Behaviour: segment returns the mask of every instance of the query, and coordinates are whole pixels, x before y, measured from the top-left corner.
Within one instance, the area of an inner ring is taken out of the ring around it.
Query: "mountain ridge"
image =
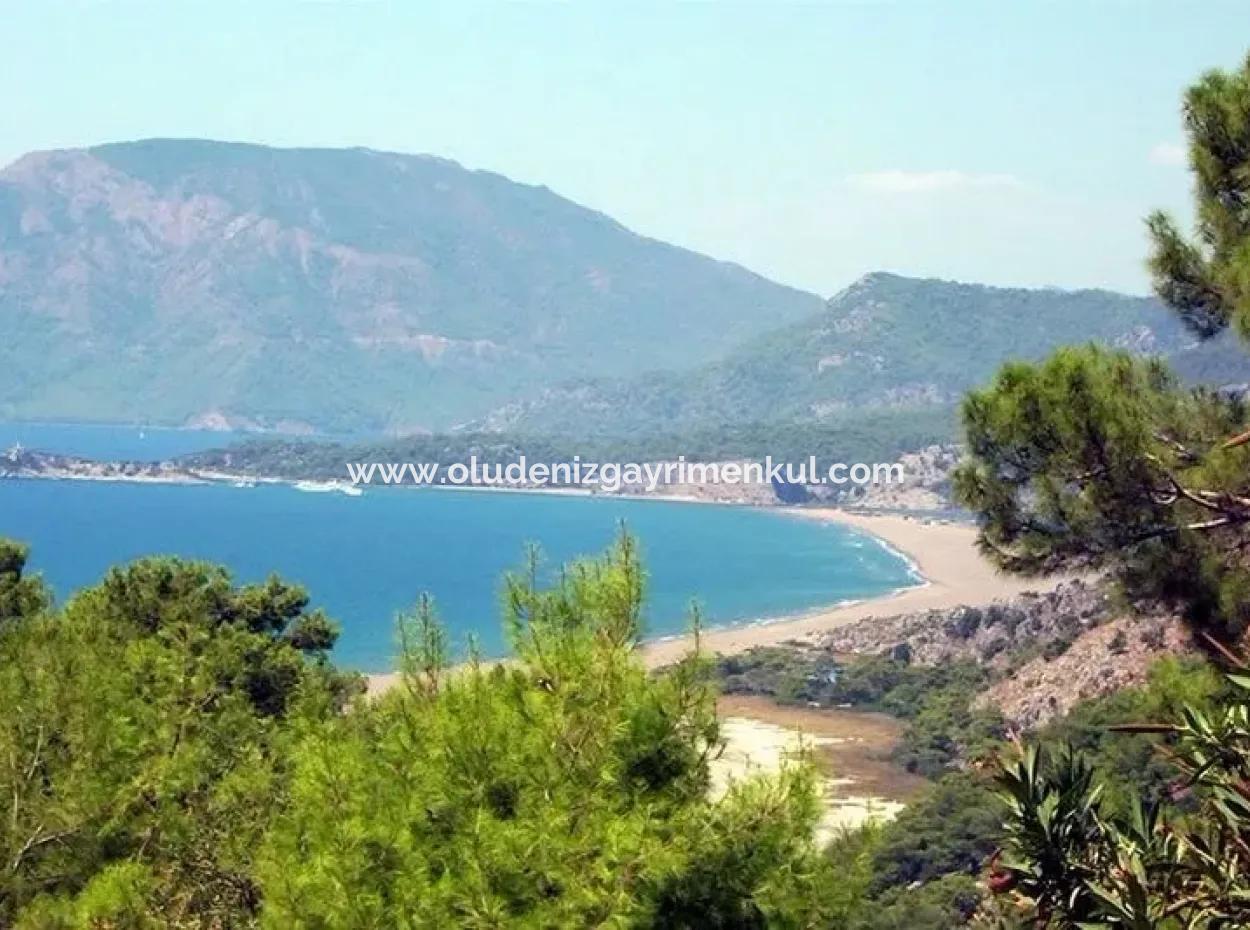
[[[280,148],[205,140],[154,139],[26,154],[0,174],[0,418],[99,421],[273,429],[289,432],[430,433],[454,429],[563,434],[642,435],[774,422],[831,424],[854,410],[947,411],[967,389],[987,379],[1007,357],[1038,358],[1060,344],[1092,339],[1166,356],[1193,382],[1246,383],[1250,375],[1231,338],[1199,344],[1158,301],[1099,289],[1005,288],[879,271],[866,274],[827,300],[775,283],[741,267],[647,237],[549,190],[434,155],[410,155],[365,148]]]
[[[614,219],[549,191],[435,156],[386,153],[370,149],[287,149],[203,140],[147,140],[27,154],[0,172],[0,319],[12,337],[0,357],[9,376],[0,379],[0,416],[183,423],[200,417],[362,428],[443,428],[562,377],[674,367],[715,357],[734,343],[818,308],[819,297],[769,281],[747,269],[633,233]]]
[[[726,424],[763,421],[822,422],[850,411],[949,408],[970,388],[985,381],[1009,358],[1038,359],[1062,344],[1094,341],[1168,359],[1189,382],[1215,384],[1250,382],[1250,369],[1231,334],[1203,343],[1157,300],[1098,289],[1010,288],[930,278],[913,278],[889,272],[869,272],[830,298],[819,313],[776,329],[738,347],[727,356],[685,372],[657,372],[630,379],[590,379],[546,389],[536,399],[508,405],[472,425],[476,428],[533,432],[594,429],[605,434],[635,435],[657,421],[676,431],[714,422]]]

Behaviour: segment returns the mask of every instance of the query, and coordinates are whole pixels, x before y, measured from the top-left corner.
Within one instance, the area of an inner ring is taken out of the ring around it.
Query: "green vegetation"
[[[868,858],[872,877],[851,927],[879,930],[905,926],[914,930],[944,930],[964,924],[975,912],[1004,926],[1024,926],[1035,913],[1015,894],[998,903],[987,901],[979,878],[988,863],[993,863],[991,885],[1001,890],[1018,888],[1027,880],[1020,873],[1039,868],[1034,859],[1017,860],[1010,831],[1016,824],[1002,801],[995,777],[1001,770],[992,760],[997,756],[1011,757],[1016,750],[1005,743],[985,744],[978,763],[944,774],[891,823],[837,839],[826,853],[837,863],[853,862],[857,855]],[[1180,735],[1168,733],[1169,754],[1159,754],[1156,734],[1126,731],[1125,725],[1136,720],[1162,720],[1192,705],[1201,713],[1220,714],[1235,692],[1206,662],[1164,658],[1152,668],[1147,684],[1078,704],[1069,715],[1051,724],[1034,737],[1049,752],[1069,752],[1069,740],[1100,789],[1099,810],[1106,823],[1120,823],[1131,816],[1141,794],[1169,807],[1182,825],[1202,811],[1185,785],[1185,773],[1170,754],[1180,744]],[[1005,846],[1009,856],[995,855]],[[1092,922],[1089,926],[1122,926]]]
[[[504,621],[514,652],[509,662],[449,668],[445,635],[426,599],[400,625],[405,651],[399,686],[372,702],[328,660],[337,631],[301,590],[276,579],[239,587],[218,567],[159,558],[116,569],[60,607],[25,569],[26,549],[0,540],[0,926],[29,930],[586,926],[947,930],[961,924],[1055,930],[1230,930],[1250,926],[1250,670],[1224,644],[1250,627],[1248,435],[1244,405],[1232,396],[1186,388],[1159,362],[1092,345],[1060,350],[1042,362],[1012,362],[962,406],[972,460],[957,475],[957,493],[979,516],[983,549],[1005,569],[1025,574],[1100,568],[1119,582],[1129,600],[1174,605],[1227,669],[1199,660],[1162,660],[1143,686],[1083,704],[1029,739],[1006,744],[1002,719],[974,705],[989,673],[967,661],[922,668],[904,651],[837,664],[809,651],[770,649],[711,663],[696,652],[658,674],[647,673],[637,653],[645,577],[628,536],[599,560],[574,563],[543,589],[533,563],[504,583]],[[897,759],[935,782],[892,823],[848,832],[816,850],[817,784],[807,761],[710,797],[709,761],[719,748],[714,672],[730,687],[797,701],[889,711],[908,722]],[[1231,326],[1250,336],[1250,60],[1240,72],[1208,74],[1185,99],[1198,196],[1198,240],[1187,242],[1163,216],[1150,218],[1159,293],[1204,338]],[[344,450],[266,445],[244,448],[246,467],[341,468]],[[413,441],[401,457],[433,459],[490,444],[479,435]],[[1061,628],[1040,654],[1060,655],[1072,631]],[[840,334],[882,324],[871,307]],[[970,610],[957,621],[969,637],[986,617]],[[491,455],[516,452],[497,438]]]
[[[1209,713],[1186,707],[1176,723],[1141,726],[1140,731],[1166,734],[1174,741],[1169,754],[1180,774],[1172,790],[1192,794],[1193,812],[1133,797],[1121,808],[1104,801],[1101,781],[1086,756],[1064,745],[1053,749],[1031,746],[1006,767],[998,780],[1008,804],[1007,854],[990,880],[999,891],[1014,891],[1029,913],[1046,926],[1062,927],[1203,928],[1243,927],[1250,923],[1250,856],[1247,852],[1250,818],[1250,675],[1238,674],[1228,680],[1241,693]]]
[[[871,891],[878,896],[892,889],[902,889],[917,882],[926,883],[951,874],[975,876],[994,849],[1001,831],[1002,813],[993,803],[990,788],[975,776],[963,773],[945,775],[929,791],[882,829],[880,842],[873,856],[874,872]]]
[[[883,884],[880,879],[883,862],[886,868],[892,866],[890,844],[902,838],[902,832],[891,823],[883,827],[868,825],[840,835],[825,852],[840,876],[860,892],[857,905],[850,912],[846,922],[835,926],[856,930],[944,930],[964,924],[976,911],[984,895],[976,879],[967,874],[952,872],[915,886]],[[925,837],[933,839],[933,829],[926,824]]]
[[[875,899],[859,913],[849,926],[854,930],[944,930],[964,924],[974,915],[981,904],[983,895],[978,882],[970,876],[950,873],[914,889],[895,888]]]
[[[1248,414],[1241,398],[1182,388],[1162,364],[1091,347],[1063,349],[1041,364],[1007,365],[989,388],[970,394],[962,408],[972,459],[956,476],[956,496],[981,515],[984,550],[1010,570],[1034,574],[1082,567],[1114,571],[1131,597],[1164,599],[1183,608],[1195,623],[1223,635],[1236,635],[1247,625],[1250,581],[1241,553],[1245,524],[1250,521],[1250,446],[1228,438],[1244,429]],[[1209,338],[1234,323],[1250,337],[1250,217],[1245,208],[1250,188],[1250,63],[1237,72],[1208,74],[1185,95],[1185,117],[1196,184],[1198,227],[1195,241],[1185,240],[1162,213],[1151,216],[1148,224],[1154,241],[1153,268],[1157,292],[1198,336]]]
[[[810,767],[799,764],[775,778],[741,781],[721,800],[709,799],[708,761],[719,740],[709,668],[696,654],[657,677],[646,673],[636,652],[644,579],[631,541],[626,537],[602,559],[568,566],[553,589],[537,588],[532,570],[507,578],[504,619],[516,653],[510,663],[448,668],[444,636],[426,600],[402,626],[406,648],[401,685],[371,703],[325,659],[335,630],[301,590],[275,580],[237,587],[218,567],[166,559],[145,560],[117,570],[54,610],[36,579],[22,577],[21,549],[10,548],[4,590],[25,592],[0,630],[0,786],[6,827],[0,833],[0,925],[21,928],[588,926],[736,927],[837,925],[858,905],[862,886],[835,874],[810,840],[818,809]]]
[[[1238,669],[1219,684],[1206,670],[1157,669],[1151,701],[1121,696],[1099,708],[1080,710],[1049,734],[1053,741],[1021,748],[997,778],[1007,808],[1004,853],[990,877],[991,888],[1011,895],[1007,910],[1041,928],[1226,928],[1250,926],[1250,677],[1220,641],[1240,638],[1250,623],[1250,572],[1245,563],[1246,526],[1250,521],[1249,469],[1245,407],[1237,398],[1183,389],[1162,365],[1091,347],[1062,350],[1041,364],[1009,364],[990,388],[970,394],[962,409],[973,459],[956,475],[956,493],[980,517],[982,548],[1009,571],[1039,574],[1076,568],[1107,569],[1131,598],[1169,603],[1182,612],[1222,660]],[[1160,213],[1149,218],[1156,290],[1194,332],[1207,339],[1232,325],[1246,338],[1250,330],[1250,67],[1250,58],[1239,71],[1209,73],[1186,94],[1184,111],[1196,184],[1197,239],[1189,241]],[[1131,711],[1152,715],[1111,735],[1091,729]],[[1141,735],[1162,737],[1164,754],[1147,758]]]
[[[972,707],[973,698],[990,683],[986,669],[969,660],[934,666],[922,666],[887,657],[864,657],[846,664],[822,696],[822,702],[835,706],[847,704],[860,708],[883,711],[908,721],[902,737],[894,752],[894,760],[909,771],[932,778],[993,748],[1004,731],[1000,714]]]
[[[304,591],[273,579],[262,585],[234,587],[222,569],[164,559],[144,561],[112,572],[53,613],[37,582],[14,572],[18,588],[32,593],[0,629],[0,785],[5,801],[5,828],[0,833],[0,925],[26,927],[88,926],[99,920],[141,915],[152,925],[178,925],[191,913],[204,925],[250,910],[258,893],[251,873],[255,848],[289,775],[290,720],[331,717],[353,691],[353,682],[334,673],[324,657],[336,634],[321,614],[307,611]]]
[[[1246,411],[1239,399],[1180,388],[1161,365],[1091,347],[1063,350],[1040,365],[1007,365],[990,388],[969,395],[964,408],[972,461],[956,472],[956,497],[982,516],[982,548],[1005,569],[1026,574],[1095,569],[1111,570],[1134,600],[1160,599],[1183,608],[1195,623],[1233,635],[1245,625],[1247,575],[1238,556],[1239,528],[1250,516],[1244,497],[1248,449],[1222,448],[1221,442],[1245,422]]]
[[[506,428],[534,433],[644,435],[658,430],[699,431],[718,424],[764,423],[832,424],[849,415],[891,417],[929,411],[938,418],[966,391],[988,379],[1005,359],[1037,360],[1067,342],[1089,340],[1169,357],[1189,380],[1217,385],[1245,379],[1240,359],[1220,345],[1194,346],[1183,326],[1156,301],[1093,290],[1071,292],[998,288],[877,273],[868,275],[829,301],[824,312],[753,339],[722,359],[691,371],[581,382],[551,390],[504,421]]]
[[[884,656],[864,656],[838,663],[797,650],[774,646],[720,659],[718,669],[725,691],[766,694],[782,703],[811,704],[828,707],[848,706],[863,710],[882,711],[907,721],[907,726],[892,758],[909,771],[932,778],[994,749],[1004,733],[1002,717],[993,710],[973,707],[973,700],[991,681],[986,668],[967,660],[932,666],[912,664],[903,659]]]
[[[447,672],[438,629],[422,617],[412,635],[405,684],[373,707],[315,729],[297,751],[293,807],[272,832],[261,869],[268,915],[277,927],[395,926],[414,919],[431,926],[494,926],[512,921],[539,926],[585,926],[625,921],[664,926],[754,926],[820,912],[814,881],[818,865],[804,836],[816,812],[810,783],[801,769],[777,781],[748,784],[717,805],[707,803],[707,758],[718,735],[711,690],[702,662],[693,657],[657,680],[648,677],[636,656],[642,578],[627,539],[602,562],[574,565],[554,590],[536,590],[530,574],[507,580],[505,620],[515,645],[515,663]],[[351,827],[326,821],[329,808]],[[350,901],[339,894],[345,883],[354,890]],[[300,858],[314,864],[290,874]]]
[[[0,630],[6,623],[37,614],[48,605],[48,595],[37,579],[22,576],[28,556],[27,548],[11,541],[0,538]]]
[[[1122,690],[1097,700],[1078,704],[1066,715],[1041,730],[1037,738],[1044,743],[1069,745],[1091,759],[1104,787],[1104,796],[1108,802],[1122,809],[1137,795],[1152,803],[1159,803],[1169,798],[1178,772],[1165,755],[1158,752],[1158,740],[1152,736],[1118,731],[1115,726],[1136,721],[1158,721],[1176,718],[1187,706],[1209,712],[1229,695],[1218,672],[1207,662],[1195,659],[1164,658],[1151,667],[1146,686]]]
[[[844,705],[893,713],[909,722],[894,759],[936,780],[892,822],[835,840],[827,854],[842,868],[866,857],[871,878],[850,926],[868,928],[910,927],[919,930],[945,930],[966,923],[975,911],[987,919],[995,911],[1008,927],[1029,915],[1014,897],[1004,904],[985,900],[980,878],[986,864],[994,860],[998,882],[1011,859],[994,856],[1010,839],[1004,832],[1005,811],[994,782],[999,757],[1013,756],[997,713],[972,710],[972,701],[991,679],[985,670],[969,662],[930,669],[908,664],[903,657],[865,656],[836,663],[811,650],[777,647],[721,658],[718,669],[727,690],[769,694],[784,702]],[[1129,816],[1139,798],[1169,807],[1178,817],[1192,817],[1201,809],[1190,792],[1177,792],[1186,775],[1171,757],[1179,738],[1165,734],[1167,752],[1159,753],[1158,735],[1123,730],[1131,722],[1168,720],[1190,707],[1200,713],[1217,714],[1233,693],[1221,675],[1203,660],[1166,658],[1154,664],[1144,685],[1083,702],[1032,737],[1044,747],[1075,746],[1100,786],[1100,811],[1109,819]]]
[[[974,760],[990,758],[1002,748],[1003,722],[997,713],[972,709],[973,698],[989,683],[986,670],[969,661],[928,668],[887,656],[861,656],[837,664],[803,649],[773,647],[721,658],[717,669],[727,691],[769,694],[782,703],[846,706],[889,713],[908,721],[893,757],[897,764],[936,780],[932,786],[908,805],[894,821],[837,837],[826,852],[840,874],[852,873],[866,861],[868,878],[849,926],[858,930],[945,930],[963,924],[976,912],[983,896],[976,877],[1001,840],[1002,813],[987,779],[970,768]]]
[[[635,436],[609,436],[588,432],[575,439],[561,436],[462,432],[358,443],[256,439],[226,448],[184,456],[177,461],[188,466],[291,479],[344,480],[347,462],[427,462],[445,465],[468,462],[471,455],[484,464],[508,464],[524,454],[529,462],[567,462],[580,455],[582,461],[613,462],[675,461],[682,455],[689,461],[721,461],[729,459],[759,459],[771,455],[775,462],[803,463],[812,455],[824,466],[837,462],[887,462],[924,446],[953,441],[957,427],[954,407],[933,409],[848,413],[821,424],[757,423],[679,433],[646,433]]]

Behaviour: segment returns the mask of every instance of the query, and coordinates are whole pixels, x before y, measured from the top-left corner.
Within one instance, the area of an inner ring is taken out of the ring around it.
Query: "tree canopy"
[[[50,604],[50,596],[38,578],[23,576],[29,549],[13,541],[0,538],[0,628],[9,622],[38,613]]]
[[[1089,568],[1111,570],[1132,597],[1164,599],[1183,609],[1198,624],[1235,637],[1247,625],[1250,587],[1245,549],[1250,511],[1250,450],[1242,392],[1183,389],[1161,363],[1089,346],[1062,349],[1041,363],[1013,363],[1004,367],[989,387],[970,393],[961,408],[971,457],[954,478],[957,498],[980,515],[982,548],[1005,569],[1029,574]],[[1196,185],[1197,230],[1193,240],[1182,237],[1171,220],[1157,212],[1147,220],[1155,248],[1150,263],[1158,294],[1204,339],[1233,324],[1250,339],[1250,60],[1238,71],[1206,74],[1185,96],[1184,115]]]
[[[1005,570],[1026,574],[1098,569],[1115,577],[1130,600],[1169,604],[1183,613],[1220,661],[1233,667],[1225,694],[1211,707],[1184,706],[1168,720],[1117,729],[1161,737],[1173,779],[1160,790],[1159,772],[1135,754],[1137,788],[1126,788],[1092,766],[1089,752],[1062,741],[1020,747],[997,778],[1007,812],[1003,849],[989,876],[992,889],[1010,894],[1009,916],[1046,928],[1229,928],[1250,926],[1250,675],[1224,644],[1244,639],[1250,620],[1250,433],[1246,433],[1245,385],[1218,392],[1183,389],[1161,363],[1088,346],[1063,349],[1038,364],[1007,364],[991,385],[967,396],[962,409],[970,456],[955,477],[956,495],[979,515],[981,548]],[[1189,240],[1160,212],[1147,220],[1154,246],[1150,264],[1158,294],[1201,339],[1231,327],[1250,340],[1250,58],[1241,69],[1204,75],[1185,95],[1183,111],[1195,184],[1197,230]]]
[[[22,549],[10,545],[4,590],[25,592],[0,632],[0,797],[5,798],[0,843],[0,925],[22,928],[323,928],[630,925],[722,927],[807,926],[847,911],[851,884],[834,881],[812,838],[818,809],[811,769],[799,763],[778,777],[747,780],[717,799],[709,791],[709,761],[720,749],[711,667],[696,654],[661,675],[648,673],[637,654],[645,578],[633,541],[625,536],[604,558],[570,564],[552,587],[541,587],[535,566],[506,579],[505,620],[515,651],[508,662],[448,665],[445,635],[426,598],[401,625],[404,654],[400,686],[377,700],[366,700],[327,660],[335,629],[301,589],[277,580],[239,586],[219,567],[170,559],[148,559],[112,571],[56,609],[37,580],[20,577]]]
[[[1212,70],[1186,91],[1182,111],[1195,187],[1196,229],[1194,238],[1186,238],[1168,215],[1157,211],[1146,220],[1154,245],[1150,263],[1158,296],[1201,336],[1208,337],[1233,324],[1244,338],[1250,338],[1250,166],[1250,57],[1241,68],[1231,71]]]
[[[254,911],[258,900],[249,865],[275,799],[282,797],[288,722],[295,716],[320,719],[334,713],[350,690],[349,682],[330,668],[320,647],[301,652],[287,635],[323,618],[305,612],[307,594],[274,578],[262,585],[236,587],[220,567],[152,558],[116,570],[54,612],[42,590],[24,599],[40,608],[0,627],[0,787],[7,802],[0,842],[0,926],[88,926],[95,915],[138,915],[155,926],[233,925],[234,916]]]

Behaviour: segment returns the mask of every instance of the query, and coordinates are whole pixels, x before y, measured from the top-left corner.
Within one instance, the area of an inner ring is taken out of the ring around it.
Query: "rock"
[[[1183,623],[1176,617],[1120,616],[1080,634],[1062,654],[1052,660],[1040,655],[978,696],[976,706],[998,709],[1009,721],[1022,730],[1034,729],[1068,712],[1076,703],[1144,683],[1151,664],[1163,655],[1193,652],[1191,636]]]

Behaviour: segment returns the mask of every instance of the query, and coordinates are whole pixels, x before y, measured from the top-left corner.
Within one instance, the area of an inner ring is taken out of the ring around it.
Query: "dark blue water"
[[[540,543],[549,567],[608,546],[621,520],[640,538],[649,575],[647,634],[659,636],[683,632],[688,601],[699,598],[712,624],[747,622],[844,600],[868,597],[914,582],[908,565],[872,539],[835,526],[756,509],[663,502],[445,490],[370,490],[362,496],[302,492],[287,486],[232,487],[23,480],[0,482],[0,533],[33,545],[32,567],[44,575],[61,597],[99,578],[109,565],[149,554],[173,554],[225,563],[239,580],[261,580],[272,571],[307,586],[313,596],[344,628],[335,656],[342,664],[368,671],[389,669],[395,651],[394,620],[423,590],[431,593],[456,642],[477,633],[488,655],[504,651],[497,608],[501,572],[520,566],[526,542]]]
[[[40,451],[81,456],[98,460],[127,461],[162,461],[179,455],[225,446],[249,437],[243,434],[229,432],[113,425],[25,423],[0,423],[0,452],[17,444]]]

